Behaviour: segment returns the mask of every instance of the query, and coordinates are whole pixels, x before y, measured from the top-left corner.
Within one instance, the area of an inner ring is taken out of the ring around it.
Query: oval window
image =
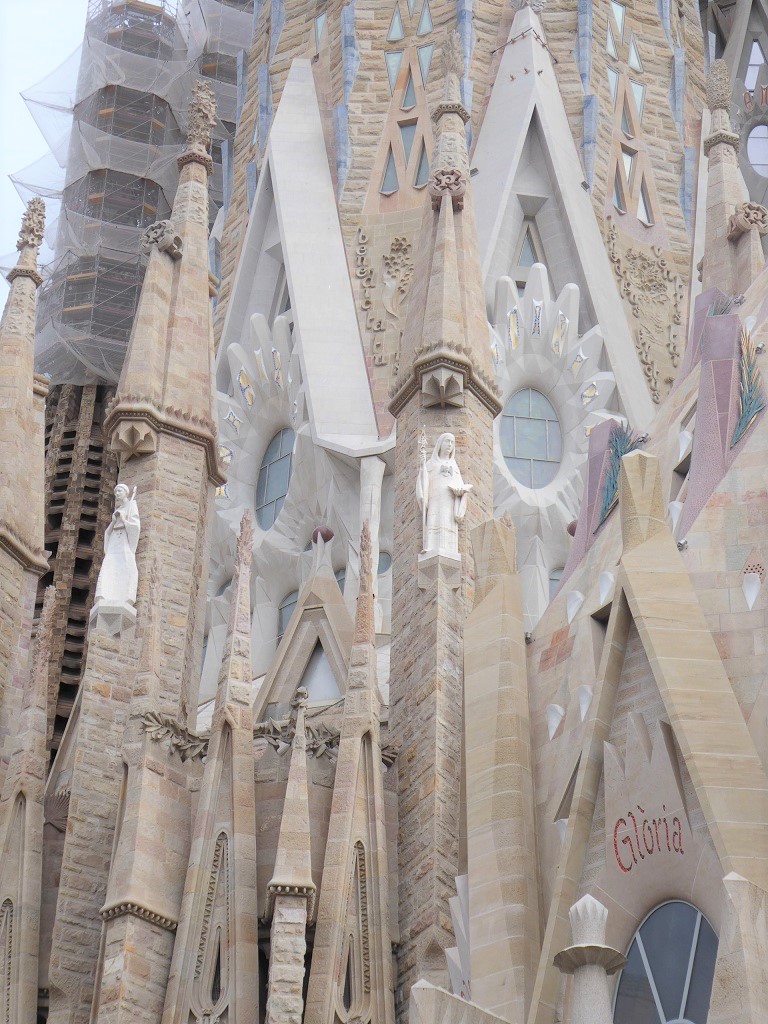
[[[540,488],[551,482],[558,470],[562,454],[562,435],[558,417],[553,406],[544,395],[532,388],[526,388],[519,391],[507,401],[502,412],[500,428],[501,451],[508,469],[520,483],[529,488]]]

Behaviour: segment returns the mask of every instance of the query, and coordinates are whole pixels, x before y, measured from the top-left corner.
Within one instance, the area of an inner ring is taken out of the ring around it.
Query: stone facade
[[[140,1021],[144,1024],[427,1024],[623,1024],[641,1012],[661,1023],[760,1024],[768,1015],[766,905],[768,886],[768,708],[765,574],[768,282],[762,251],[768,218],[743,163],[731,81],[745,86],[742,52],[751,30],[734,13],[730,47],[718,62],[691,3],[446,3],[442,0],[317,6],[276,0],[256,6],[253,36],[239,60],[239,108],[225,206],[213,227],[222,280],[212,280],[208,198],[216,117],[210,85],[193,87],[174,209],[142,238],[148,265],[119,385],[48,383],[33,374],[40,203],[29,204],[0,333],[0,398],[6,421],[0,445],[0,1024]],[[109,525],[105,571],[128,585],[135,555],[139,591],[118,607],[90,609]],[[110,494],[118,479],[140,513],[138,539]]]

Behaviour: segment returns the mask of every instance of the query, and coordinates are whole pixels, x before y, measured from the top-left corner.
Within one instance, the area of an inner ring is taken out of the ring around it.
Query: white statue
[[[134,607],[137,595],[138,572],[135,554],[140,532],[140,521],[136,498],[136,487],[130,497],[128,486],[118,483],[114,490],[115,498],[115,507],[110,524],[105,532],[104,545],[104,556],[96,587],[95,605]]]
[[[450,433],[443,433],[438,438],[430,458],[426,459],[426,443],[423,433],[421,444],[421,464],[417,482],[417,497],[422,510],[423,530],[423,552],[441,551],[458,556],[458,524],[465,516],[467,505],[467,496],[473,485],[464,483],[455,459],[455,436]]]

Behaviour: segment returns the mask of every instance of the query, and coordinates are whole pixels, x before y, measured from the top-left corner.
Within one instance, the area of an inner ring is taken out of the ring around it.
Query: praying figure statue
[[[451,433],[443,433],[438,438],[430,458],[426,458],[426,442],[423,433],[420,448],[421,465],[417,481],[417,497],[422,510],[423,552],[441,552],[458,555],[458,524],[465,516],[467,505],[467,496],[473,485],[464,483],[455,459],[455,436]]]
[[[104,545],[104,556],[96,587],[95,605],[134,607],[137,595],[138,573],[135,555],[140,533],[140,521],[135,486],[131,495],[126,484],[118,483],[114,490],[115,506],[111,521],[105,532]]]

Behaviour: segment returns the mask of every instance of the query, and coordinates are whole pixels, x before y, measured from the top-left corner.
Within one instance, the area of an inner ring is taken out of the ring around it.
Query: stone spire
[[[3,426],[0,435],[0,547],[24,568],[41,574],[48,568],[43,552],[43,426],[40,420],[48,384],[33,373],[36,291],[42,280],[37,267],[37,255],[43,236],[45,209],[42,199],[35,197],[30,202],[23,216],[17,244],[18,260],[7,276],[10,289],[0,324],[0,360],[3,370],[0,380],[0,407],[3,411]]]
[[[395,416],[418,390],[425,406],[463,406],[465,390],[470,390],[496,415],[500,409],[493,375],[481,272],[469,188],[469,163],[464,126],[470,117],[460,98],[459,80],[464,71],[459,34],[452,31],[445,42],[441,57],[445,85],[443,99],[433,111],[436,139],[432,163],[433,171],[427,189],[430,200],[423,217],[414,281],[405,324],[399,373],[392,391],[391,411]]]
[[[708,159],[704,256],[702,263],[702,279],[703,291],[715,286],[730,295],[745,291],[763,267],[764,259],[760,238],[768,232],[768,209],[751,201],[738,165],[739,135],[734,132],[730,119],[731,89],[726,61],[720,59],[712,62],[707,81],[707,102],[711,117],[710,132],[704,142],[704,152]]]
[[[294,728],[289,772],[285,795],[273,876],[267,887],[267,917],[271,916],[269,977],[266,1010],[266,1024],[278,1024],[290,1020],[301,1021],[303,1016],[304,963],[306,950],[306,928],[314,913],[315,887],[312,877],[305,721],[307,690],[300,686],[292,701],[291,718]]]
[[[159,434],[180,435],[193,440],[205,449],[210,479],[217,483],[223,482],[216,453],[216,431],[212,415],[210,283],[208,261],[208,201],[207,178],[213,169],[209,150],[211,125],[215,122],[215,103],[210,83],[197,81],[189,104],[187,144],[178,159],[180,179],[170,219],[153,224],[144,232],[142,246],[149,259],[131,336],[131,340],[114,402],[105,421],[105,430],[111,434],[111,447],[129,458],[157,450]]]
[[[409,754],[398,763],[399,815],[399,887],[398,1006],[406,1006],[411,985],[420,977],[447,988],[445,949],[457,944],[446,910],[463,857],[460,845],[461,770],[462,754],[463,626],[472,603],[473,579],[469,533],[493,515],[493,420],[500,410],[488,338],[488,325],[471,195],[465,127],[469,115],[460,100],[459,81],[463,69],[459,38],[452,32],[443,48],[444,97],[434,112],[436,141],[404,331],[399,372],[389,408],[396,417],[398,442],[395,452],[395,506],[404,528],[394,538],[390,728],[396,743]],[[427,453],[436,451],[440,439],[462,496],[450,523],[446,515],[438,533],[451,541],[422,552],[429,515]]]

